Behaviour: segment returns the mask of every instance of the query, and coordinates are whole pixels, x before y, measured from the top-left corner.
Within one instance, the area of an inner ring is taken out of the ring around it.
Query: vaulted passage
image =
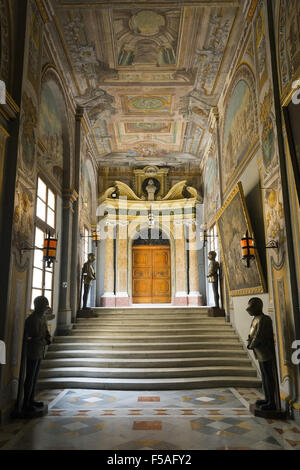
[[[300,0],[0,0],[0,422],[47,413],[47,392],[68,408],[57,409],[54,399],[52,418],[68,418],[69,403],[82,403],[78,417],[86,404],[102,400],[109,413],[109,400],[127,400],[131,392],[145,391],[135,398],[159,397],[162,390],[173,404],[171,390],[178,392],[176,406],[185,414],[190,411],[206,421],[181,422],[183,441],[157,441],[146,432],[160,429],[160,418],[150,423],[142,418],[130,424],[133,431],[146,431],[125,445],[177,449],[189,442],[185,435],[197,433],[208,448],[244,446],[246,441],[229,441],[247,432],[253,448],[276,447],[273,438],[252,442],[257,428],[237,419],[241,408],[235,409],[236,400],[247,408],[247,419],[300,419],[300,319],[299,315],[300,257],[300,81]],[[49,431],[53,433],[65,427],[72,437],[86,436],[91,428],[83,422],[58,421]],[[234,424],[210,420],[209,402],[230,403],[223,419],[234,419]],[[300,446],[296,430],[287,447]],[[33,440],[44,424],[31,425]],[[242,399],[243,391],[237,387],[246,388],[251,407]],[[118,450],[125,434],[121,426]],[[165,405],[150,412],[167,412]],[[215,429],[215,440],[205,439]],[[42,391],[42,404],[34,396]],[[98,432],[104,424],[94,421]],[[133,413],[146,411],[133,406]]]

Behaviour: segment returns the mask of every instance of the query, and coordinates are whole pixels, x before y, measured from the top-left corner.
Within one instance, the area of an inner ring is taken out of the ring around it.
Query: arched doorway
[[[133,239],[132,252],[132,303],[171,303],[171,264],[170,243],[161,230],[155,229],[145,229],[138,234],[138,238]]]

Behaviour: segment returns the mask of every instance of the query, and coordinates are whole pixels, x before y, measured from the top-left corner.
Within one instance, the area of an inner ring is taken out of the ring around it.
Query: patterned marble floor
[[[221,388],[204,390],[141,392],[94,390],[78,390],[74,389],[43,391],[38,398],[49,403],[49,412],[47,416],[32,420],[16,420],[4,427],[0,428],[0,450],[235,450],[300,450],[300,428],[295,421],[283,421],[267,420],[255,417],[248,411],[249,404],[262,397],[258,390],[248,389]]]

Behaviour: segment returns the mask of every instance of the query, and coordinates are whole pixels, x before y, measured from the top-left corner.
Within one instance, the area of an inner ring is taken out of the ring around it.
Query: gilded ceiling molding
[[[50,22],[50,18],[44,5],[43,0],[35,0],[36,4],[38,8],[44,23],[46,24]]]
[[[20,112],[20,109],[8,92],[6,90],[6,103],[0,105],[0,113],[2,114],[6,121],[12,120],[16,118],[18,113]]]
[[[251,22],[255,12],[258,2],[258,0],[252,0],[252,2],[248,11],[247,18],[247,22]]]

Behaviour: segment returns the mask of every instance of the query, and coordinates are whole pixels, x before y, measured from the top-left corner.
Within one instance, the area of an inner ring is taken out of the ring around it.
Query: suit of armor
[[[83,300],[83,309],[85,309],[86,308],[88,296],[90,288],[91,282],[96,279],[95,272],[95,271],[92,264],[95,260],[95,256],[92,253],[88,255],[88,260],[83,266],[82,270],[84,287]]]
[[[247,310],[250,315],[254,316],[251,324],[247,347],[249,350],[253,350],[255,357],[258,360],[262,377],[262,382],[265,395],[265,400],[260,400],[256,402],[256,405],[262,407],[260,409],[271,410],[276,408],[276,401],[275,397],[276,389],[276,360],[274,342],[272,323],[271,318],[262,312],[262,303],[260,299],[254,298],[249,301]]]

